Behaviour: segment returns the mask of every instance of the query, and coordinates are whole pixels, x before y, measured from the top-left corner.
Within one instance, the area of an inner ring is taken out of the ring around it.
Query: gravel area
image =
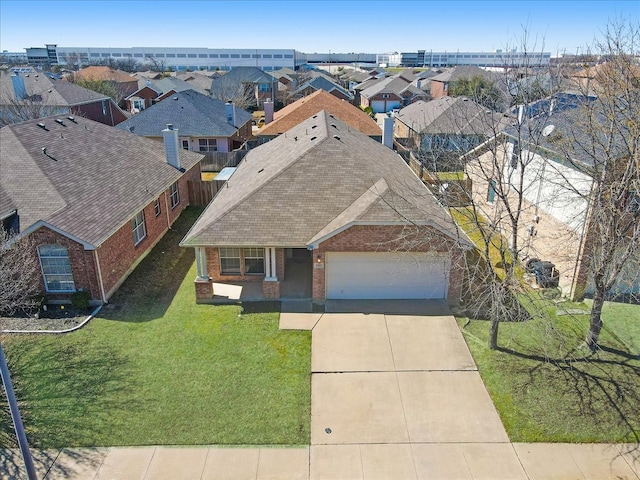
[[[67,330],[75,327],[80,324],[91,314],[92,310],[78,310],[68,306],[61,307],[62,306],[49,306],[46,311],[41,311],[37,317],[33,314],[29,315],[21,312],[17,313],[10,317],[0,317],[0,331],[12,330],[31,331],[40,331],[44,330],[59,331]]]

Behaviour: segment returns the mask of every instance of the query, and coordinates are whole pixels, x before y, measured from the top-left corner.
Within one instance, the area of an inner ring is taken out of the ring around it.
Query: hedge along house
[[[463,273],[462,251],[471,243],[458,230],[449,214],[395,152],[335,118],[325,111],[321,111],[275,139],[250,151],[234,173],[181,242],[181,246],[194,248],[198,275],[195,281],[197,302],[213,302],[217,288],[226,283],[248,288],[253,282],[262,282],[262,298],[287,298],[291,282],[304,289],[316,304],[329,299],[446,299],[454,304],[459,299]]]
[[[163,131],[165,143],[154,141],[83,118],[68,116],[57,116],[6,126],[0,130],[0,192],[2,196],[0,216],[6,228],[33,239],[35,256],[40,260],[42,289],[49,302],[67,302],[74,291],[89,291],[94,304],[106,302],[118,287],[171,226],[195,194],[188,189],[199,188],[201,154],[179,149],[177,130],[167,128]]]

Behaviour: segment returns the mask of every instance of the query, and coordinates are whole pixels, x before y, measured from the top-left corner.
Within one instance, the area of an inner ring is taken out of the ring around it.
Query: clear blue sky
[[[521,45],[524,30],[528,32],[528,49],[571,53],[592,43],[610,21],[627,20],[637,25],[640,21],[640,1],[517,1],[341,1],[267,1],[181,1],[177,0],[115,1],[62,1],[0,0],[0,50],[17,51],[50,43],[65,47],[121,47],[144,46],[229,48],[294,48],[305,53],[350,52],[382,53],[395,51],[438,50],[454,50],[488,51]]]

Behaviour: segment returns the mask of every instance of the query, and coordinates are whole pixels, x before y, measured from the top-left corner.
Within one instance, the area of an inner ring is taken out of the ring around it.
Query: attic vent
[[[335,124],[331,124],[331,128],[332,127],[337,129],[337,125]]]
[[[329,117],[334,118],[335,118],[333,114],[329,114]]]
[[[317,118],[317,115],[315,115],[311,118],[315,118],[313,119]]]
[[[72,116],[68,116],[67,119],[73,123],[77,123],[75,119],[76,118]]]
[[[262,169],[258,170],[258,173],[260,173],[264,171],[264,168],[260,168]]]
[[[311,137],[310,141],[311,140],[312,141],[316,139],[318,137],[315,136]]]
[[[62,126],[66,126],[63,121],[62,119],[55,119],[55,122]]]
[[[339,140],[340,140],[340,137],[338,135],[334,135],[333,138]]]
[[[173,100],[178,100],[178,98],[176,95],[174,98],[173,96]]]
[[[313,125],[312,128],[313,129],[317,128],[317,125]]]
[[[46,131],[48,131],[48,130],[44,123],[38,123],[37,126]]]

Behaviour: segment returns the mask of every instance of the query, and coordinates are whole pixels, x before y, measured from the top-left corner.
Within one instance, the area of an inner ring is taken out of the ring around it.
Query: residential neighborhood
[[[474,2],[423,30],[432,2],[397,2],[403,17],[394,31],[373,30],[352,20],[366,13],[361,2],[308,2],[274,14],[274,2],[200,2],[195,18],[178,9],[172,21],[154,16],[143,2],[131,1],[126,14],[140,25],[112,41],[100,33],[64,37],[38,22],[44,36],[15,30],[5,19],[18,17],[17,0],[0,4],[3,51],[0,58],[0,478],[23,479],[428,479],[640,479],[640,64],[638,12],[615,0],[629,18],[605,21],[606,2],[585,5],[584,32],[567,35],[567,23],[537,11],[536,2],[513,4],[511,14],[554,23],[549,38],[565,45],[557,52],[528,31],[506,48],[487,47],[489,41],[504,42],[492,2]],[[60,11],[95,27],[100,0],[87,5],[93,16],[54,1]],[[220,19],[214,31],[200,28],[204,17]],[[571,2],[559,1],[556,8],[568,13]],[[588,46],[570,48],[580,37]]]

